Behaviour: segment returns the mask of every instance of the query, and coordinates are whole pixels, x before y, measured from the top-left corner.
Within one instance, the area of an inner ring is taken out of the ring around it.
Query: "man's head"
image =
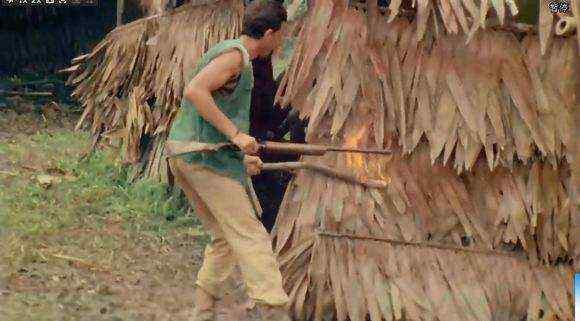
[[[245,11],[242,34],[257,40],[260,51],[260,56],[267,56],[282,43],[282,31],[280,30],[283,24],[287,19],[287,12],[281,1],[273,0],[255,0],[248,5]]]

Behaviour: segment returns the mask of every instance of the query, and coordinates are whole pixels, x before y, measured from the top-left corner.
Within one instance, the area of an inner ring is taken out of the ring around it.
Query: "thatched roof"
[[[161,168],[166,162],[160,162],[166,135],[179,105],[184,85],[184,75],[192,69],[196,61],[207,49],[223,40],[237,36],[241,30],[243,7],[240,3],[228,1],[214,2],[206,5],[207,1],[182,6],[168,15],[156,15],[141,19],[113,30],[92,52],[76,59],[70,70],[69,84],[77,86],[73,94],[85,107],[83,115],[79,123],[79,127],[91,124],[95,142],[102,136],[122,138],[123,143],[124,157],[127,162],[140,165],[135,175],[156,176],[164,172]]]
[[[383,145],[384,134],[397,131],[400,135],[398,142],[403,148],[404,153],[411,153],[424,133],[428,141],[432,162],[443,153],[445,163],[455,153],[454,163],[458,171],[469,170],[483,148],[491,170],[500,164],[512,168],[514,160],[529,161],[536,150],[554,165],[568,155],[572,142],[572,117],[577,95],[575,85],[578,50],[571,38],[555,39],[545,55],[541,57],[538,38],[532,35],[520,41],[512,33],[501,31],[481,31],[466,45],[464,35],[437,34],[431,29],[425,41],[417,42],[414,37],[417,26],[404,20],[389,24],[384,20],[373,21],[373,28],[364,27],[365,21],[350,14],[334,20],[349,19],[351,24],[316,26],[305,24],[302,37],[279,92],[284,93],[279,100],[284,105],[290,104],[310,118],[309,137],[313,141],[317,135],[328,134],[335,140],[348,115],[348,109],[356,96],[358,86],[371,106],[380,106],[379,114],[369,115],[368,121],[374,124],[375,145]],[[329,133],[319,131],[320,120],[326,112],[334,117]],[[364,38],[359,45],[351,44],[345,39]],[[339,9],[328,6],[323,9],[339,16]],[[347,73],[349,80],[341,78],[341,72]],[[341,94],[350,100],[342,100]]]
[[[503,320],[538,319],[541,311],[546,319],[572,320],[572,259],[580,259],[580,218],[571,178],[575,131],[573,115],[578,113],[579,53],[574,38],[551,38],[542,57],[539,36],[534,34],[518,37],[504,30],[480,30],[469,37],[469,33],[449,34],[439,20],[395,19],[390,23],[367,7],[367,14],[348,8],[343,1],[317,0],[300,32],[299,43],[278,93],[282,105],[290,104],[310,119],[307,135],[308,142],[367,147],[390,147],[396,151],[393,157],[338,155],[303,159],[367,176],[391,180],[385,191],[365,189],[310,172],[298,174],[289,186],[275,226],[275,249],[280,257],[286,289],[291,293],[294,316],[300,320],[324,320],[323,315],[333,315],[339,320],[362,321],[367,314],[374,320]],[[426,20],[434,25],[426,29]],[[463,31],[474,30],[469,24]]]
[[[125,128],[128,120],[121,116],[128,110],[124,107],[114,108],[115,105],[126,104],[134,88],[142,87],[144,96],[136,99],[145,101],[154,96],[157,107],[150,106],[154,114],[154,128],[150,128],[148,133],[165,134],[177,108],[183,86],[184,66],[189,66],[213,43],[235,35],[240,31],[242,5],[238,2],[223,1],[205,6],[201,5],[213,1],[197,2],[179,8],[168,15],[155,15],[116,29],[89,54],[74,61],[70,84],[78,86],[74,96],[85,105],[85,114],[79,125],[92,124],[94,134]],[[409,39],[422,39],[426,32],[430,34],[448,31],[457,48],[462,46],[462,40],[472,39],[482,27],[481,20],[475,19],[473,2],[465,1],[464,5],[452,1],[448,3],[425,1],[418,4],[417,17],[405,34]],[[378,34],[392,28],[407,28],[400,23],[386,27],[396,12],[406,13],[400,9],[402,1],[391,1],[389,18],[380,17],[369,7],[370,16],[376,29],[369,29],[370,34]],[[127,160],[133,163],[146,160],[145,165],[153,161],[144,155],[145,151],[138,144],[146,132],[142,131],[130,137],[126,131]],[[490,5],[485,1],[480,3],[481,13],[478,17],[495,14],[506,25],[505,16],[518,10],[509,2],[495,1]],[[513,36],[505,34],[504,39],[494,56],[487,59],[507,59],[521,65],[524,57],[510,57],[510,50],[523,51],[513,46],[518,42]],[[543,133],[536,133],[537,128],[531,132],[544,151],[559,156],[561,151],[555,149],[553,141],[564,138],[549,134],[544,140]],[[476,42],[489,46],[494,43],[496,34],[481,35]],[[159,6],[164,7],[167,1],[141,1],[152,12]],[[528,55],[533,59],[539,59],[533,44],[529,44],[531,51]],[[312,37],[320,34],[321,30],[313,24],[310,31]],[[434,50],[446,50],[442,44],[448,40],[440,40]],[[570,66],[555,66],[547,72],[558,72],[555,68],[566,68],[570,72]],[[564,54],[572,54],[569,44],[561,49]],[[155,36],[160,39],[158,45],[148,45]],[[317,43],[316,39],[308,38],[305,43]],[[303,86],[300,92],[305,93],[310,90]],[[549,53],[549,57],[558,57],[558,53]],[[550,36],[554,31],[544,27],[539,30],[549,30]],[[467,37],[463,36],[461,30],[469,32]],[[454,14],[449,14],[448,8],[453,8]],[[425,55],[432,49],[422,49]],[[406,59],[407,64],[413,64],[412,59]],[[303,72],[300,68],[289,72]],[[477,46],[471,45],[471,50],[477,50]],[[463,59],[471,59],[465,53]],[[458,60],[460,72],[463,67]],[[307,63],[301,68],[309,68]],[[463,29],[454,28],[461,25]],[[440,141],[438,149],[443,146]],[[569,100],[574,97],[565,96]]]
[[[542,8],[537,32],[525,32],[509,18],[517,11],[513,1],[418,0],[414,14],[410,1],[392,0],[386,18],[372,2],[357,11],[343,0],[313,0],[307,16],[294,26],[298,41],[277,95],[282,106],[290,105],[309,118],[307,142],[355,146],[393,148],[393,157],[330,154],[320,158],[304,157],[304,161],[317,162],[361,175],[391,180],[387,190],[370,190],[310,172],[299,172],[289,186],[273,233],[286,287],[291,294],[294,314],[300,318],[330,316],[358,321],[369,313],[371,320],[517,320],[527,314],[529,320],[557,317],[562,320],[572,320],[572,261],[580,271],[579,159],[578,155],[578,129],[580,37],[554,37],[553,19],[559,19]],[[80,124],[91,124],[96,138],[103,132],[123,138],[126,160],[139,164],[145,175],[161,173],[163,144],[181,98],[184,75],[203,51],[222,39],[238,35],[242,9],[236,2],[222,2],[207,7],[184,7],[169,16],[148,18],[116,30],[73,68],[73,83],[86,111]],[[579,19],[580,0],[572,2],[573,19]],[[157,45],[146,45],[158,33]]]
[[[165,139],[181,100],[185,76],[192,69],[197,59],[212,46],[223,40],[237,37],[242,29],[243,3],[239,1],[194,0],[174,10],[169,11],[157,10],[166,7],[167,1],[141,1],[151,15],[115,29],[88,54],[75,58],[71,67],[66,70],[70,75],[68,84],[76,87],[73,96],[85,107],[77,128],[90,126],[93,136],[93,148],[101,137],[118,138],[122,140],[124,161],[136,165],[134,177],[163,175],[165,162],[161,162]]]

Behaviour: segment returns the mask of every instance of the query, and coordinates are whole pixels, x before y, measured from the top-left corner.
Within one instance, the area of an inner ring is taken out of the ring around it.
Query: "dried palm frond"
[[[307,142],[349,146],[390,148],[396,151],[392,157],[332,154],[308,160],[367,177],[389,179],[391,183],[384,192],[351,185],[309,172],[298,172],[287,190],[273,233],[286,289],[291,295],[293,313],[298,320],[323,320],[330,319],[361,321],[369,314],[371,320],[501,320],[538,319],[541,310],[545,316],[572,321],[571,277],[574,271],[570,264],[577,255],[580,241],[576,198],[571,192],[571,164],[575,126],[573,119],[577,106],[575,84],[580,76],[574,72],[580,60],[574,39],[554,37],[542,57],[538,35],[529,35],[520,40],[506,31],[489,30],[476,32],[465,46],[465,35],[452,35],[427,28],[421,41],[415,36],[421,27],[417,21],[372,19],[342,2],[316,0],[300,32],[298,44],[277,96],[283,106],[290,104],[309,120]]]
[[[301,247],[307,249],[300,253],[289,253],[281,258],[285,285],[293,300],[292,311],[296,320],[341,320],[364,321],[368,315],[372,321],[393,320],[525,320],[545,320],[542,315],[548,320],[572,320],[572,285],[573,271],[567,266],[562,265],[555,267],[532,266],[520,259],[508,257],[498,257],[409,246],[398,246],[378,241],[367,241],[319,236],[314,236]],[[310,269],[296,268],[302,264],[309,265]]]
[[[573,17],[576,19],[576,27],[577,25],[576,35],[578,43],[578,47],[580,51],[580,0],[572,0],[571,3],[571,9]]]
[[[275,251],[279,256],[286,289],[291,295],[295,317],[302,320],[330,314],[341,320],[363,320],[368,313],[372,320],[392,320],[403,314],[406,320],[432,320],[435,316],[441,320],[519,320],[525,315],[539,315],[540,309],[558,316],[561,320],[572,320],[571,285],[573,270],[569,264],[579,239],[577,218],[573,218],[572,201],[565,191],[570,184],[570,172],[567,166],[557,169],[546,163],[538,161],[529,166],[518,167],[513,171],[502,168],[489,173],[485,159],[479,158],[472,172],[459,178],[449,165],[431,164],[428,147],[421,143],[410,156],[396,156],[387,160],[374,157],[363,160],[367,175],[373,177],[389,177],[392,183],[386,191],[364,189],[309,172],[301,172],[290,184],[281,207],[275,229]],[[330,155],[317,161],[349,171],[366,172],[344,157]],[[540,305],[537,301],[543,295],[549,301]],[[392,308],[397,300],[399,308]],[[506,291],[516,295],[506,296]]]
[[[435,27],[450,34],[466,34],[473,35],[477,30],[492,27],[508,27],[513,17],[517,16],[519,12],[518,6],[514,0],[482,0],[478,1],[468,0],[395,0],[390,2],[388,8],[378,7],[375,1],[365,1],[359,2],[351,1],[354,8],[365,10],[371,19],[386,11],[388,18],[388,22],[392,22],[398,17],[407,16],[414,17],[417,22],[416,39],[420,41],[428,28]]]
[[[571,175],[571,182],[569,187],[571,202],[571,211],[572,223],[570,233],[576,235],[580,235],[580,140],[576,139],[576,143],[573,145],[571,154],[572,158],[570,159]],[[571,240],[571,248],[576,250],[572,250],[576,270],[580,272],[580,239],[576,238],[576,240]],[[573,114],[574,124],[575,124],[574,137],[580,137],[580,114],[577,108]],[[580,82],[578,79],[576,82],[577,93],[580,92]],[[580,95],[577,95],[576,99],[577,103],[576,106],[580,106]],[[576,66],[576,70],[580,73],[580,66]]]
[[[147,171],[156,177],[159,173],[159,167],[165,162],[160,162],[164,142],[172,121],[179,107],[186,78],[194,66],[196,60],[213,45],[225,39],[236,37],[241,30],[243,7],[238,1],[221,1],[211,5],[199,5],[191,4],[181,7],[164,17],[155,16],[141,19],[112,31],[92,52],[76,59],[68,82],[77,87],[73,94],[85,108],[77,127],[92,123],[92,132],[96,141],[103,133],[110,137],[121,138],[125,149],[125,160],[140,167],[136,174]]]

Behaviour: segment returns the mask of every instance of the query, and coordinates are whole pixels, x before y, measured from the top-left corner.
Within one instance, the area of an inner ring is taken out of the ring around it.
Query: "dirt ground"
[[[194,274],[199,270],[206,236],[201,236],[200,226],[172,225],[161,219],[156,233],[146,232],[139,226],[145,226],[155,217],[147,213],[148,208],[139,208],[139,194],[133,195],[133,188],[98,187],[95,178],[82,179],[93,170],[74,163],[89,145],[88,134],[71,132],[75,122],[58,114],[51,120],[40,114],[19,115],[12,111],[1,111],[0,116],[0,234],[0,321],[133,321],[183,321],[192,319]],[[219,306],[219,321],[252,321],[257,319],[246,296],[239,272],[235,273]],[[41,175],[59,178],[38,187]],[[186,216],[184,222],[194,219]]]

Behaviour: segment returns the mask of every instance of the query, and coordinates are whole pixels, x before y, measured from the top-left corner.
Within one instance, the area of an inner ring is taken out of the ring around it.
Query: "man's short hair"
[[[242,34],[257,39],[263,38],[265,32],[269,29],[276,31],[280,29],[283,22],[287,21],[287,12],[281,1],[275,0],[253,0],[246,8],[244,18]]]

